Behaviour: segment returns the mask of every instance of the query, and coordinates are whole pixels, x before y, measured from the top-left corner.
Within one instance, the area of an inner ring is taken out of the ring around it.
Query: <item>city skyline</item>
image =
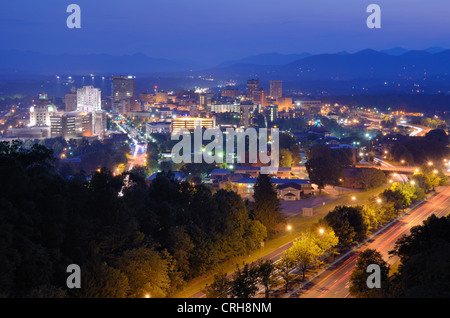
[[[450,47],[449,0],[363,0],[213,0],[120,0],[26,1],[0,4],[0,157],[0,298],[142,298],[147,306],[161,306],[165,313],[218,313],[301,312],[303,302],[289,302],[294,309],[285,306],[287,298],[438,298],[450,296]],[[337,306],[322,306],[337,312]]]

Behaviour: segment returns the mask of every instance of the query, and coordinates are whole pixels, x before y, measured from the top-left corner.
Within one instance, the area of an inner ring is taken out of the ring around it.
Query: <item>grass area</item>
[[[336,206],[343,205],[361,205],[367,203],[369,198],[382,192],[387,188],[384,185],[374,189],[362,192],[352,192],[343,194],[338,198],[318,207],[314,208],[314,214],[311,218],[300,215],[287,219],[287,223],[291,226],[292,230],[288,231],[271,240],[265,242],[264,247],[254,251],[249,256],[232,259],[209,275],[205,275],[188,282],[188,286],[172,297],[175,298],[188,298],[195,293],[201,290],[207,285],[213,282],[214,273],[232,273],[236,268],[236,264],[251,263],[277,250],[281,247],[293,241],[297,238],[316,222],[323,217]],[[351,199],[355,196],[355,200]]]

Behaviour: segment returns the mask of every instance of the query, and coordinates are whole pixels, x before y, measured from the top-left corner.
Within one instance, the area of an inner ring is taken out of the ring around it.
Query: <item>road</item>
[[[377,233],[363,245],[341,258],[334,264],[299,289],[292,291],[289,296],[295,298],[343,298],[350,297],[348,290],[349,282],[349,278],[355,266],[358,254],[368,248],[375,249],[382,254],[384,259],[391,265],[395,263],[398,259],[397,257],[389,257],[388,252],[393,249],[396,241],[403,235],[407,235],[412,227],[417,225],[421,225],[423,221],[433,214],[439,217],[445,216],[450,213],[450,187],[444,187],[431,198],[406,214],[399,220],[394,221]]]
[[[390,168],[394,168],[396,167],[384,161],[379,158],[375,157],[374,160],[374,162],[379,163],[381,166]],[[400,182],[407,183],[409,179],[408,178],[405,174],[394,174],[394,178],[398,178]]]
[[[129,158],[127,167],[127,171],[132,170],[134,166],[146,166],[146,149],[147,145],[137,131],[132,127],[124,123],[123,124],[116,122],[117,126],[119,130],[128,135],[128,136],[131,141],[130,148],[132,153]]]
[[[414,125],[403,123],[399,123],[396,125],[407,127],[413,130],[410,134],[410,136],[425,136],[431,129],[427,127],[419,125]],[[379,127],[382,119],[378,118],[374,118],[360,115],[360,117],[361,117],[373,122],[376,122],[376,126]]]

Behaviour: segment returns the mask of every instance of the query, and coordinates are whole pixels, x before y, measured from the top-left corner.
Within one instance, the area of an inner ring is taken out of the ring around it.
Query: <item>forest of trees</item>
[[[407,164],[414,165],[421,165],[430,161],[440,162],[445,158],[447,158],[450,152],[447,146],[449,145],[449,138],[445,131],[441,129],[430,130],[424,137],[413,137],[405,138],[399,142],[392,145],[390,152],[394,160],[399,161],[404,160]]]
[[[213,270],[220,263],[259,248],[267,235],[266,227],[252,217],[249,206],[236,193],[221,190],[214,193],[204,185],[193,186],[188,183],[178,183],[167,173],[161,173],[148,187],[140,168],[129,172],[129,187],[123,188],[124,174],[115,176],[107,168],[89,175],[79,173],[67,178],[61,176],[56,169],[57,162],[52,151],[37,143],[26,150],[21,144],[2,142],[0,146],[0,231],[0,295],[4,297],[144,297],[147,293],[154,297],[167,297],[179,290],[188,280]],[[77,264],[81,267],[82,289],[66,289],[67,269],[68,264]]]

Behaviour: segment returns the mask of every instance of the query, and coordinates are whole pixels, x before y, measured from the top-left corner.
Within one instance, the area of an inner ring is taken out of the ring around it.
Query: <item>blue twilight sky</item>
[[[333,53],[346,50],[352,52],[367,48],[386,49],[399,46],[408,49],[424,49],[434,46],[450,48],[450,0],[204,0],[2,0],[0,6],[0,49],[28,50],[45,53],[106,53],[115,55],[143,53],[149,56],[176,59],[187,59],[215,63],[261,53],[276,52],[288,54],[305,52],[316,53]],[[380,5],[382,14],[382,29],[368,29],[366,25],[366,7],[372,3]],[[66,25],[66,8],[71,2],[81,6],[81,29],[68,29]]]

